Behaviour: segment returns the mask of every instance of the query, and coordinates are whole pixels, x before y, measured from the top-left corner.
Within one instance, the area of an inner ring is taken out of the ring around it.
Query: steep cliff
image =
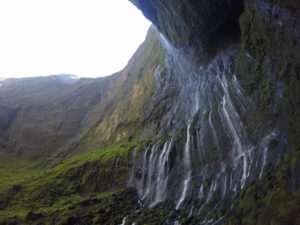
[[[68,86],[68,95],[59,95],[61,99],[67,99],[82,90],[88,90],[83,99],[94,99],[89,106],[76,108],[72,101],[66,105],[73,105],[75,112],[82,112],[82,117],[77,117],[75,130],[57,146],[52,144],[45,154],[52,157],[41,164],[21,161],[22,168],[17,167],[15,180],[6,179],[0,191],[0,208],[9,212],[0,214],[6,223],[41,224],[200,224],[300,224],[300,169],[299,122],[300,23],[299,2],[277,0],[211,1],[131,0],[154,24],[162,34],[158,33],[154,27],[150,28],[146,40],[132,58],[125,69],[113,76],[97,80],[80,80]],[[1,104],[0,116],[8,119],[0,126],[2,139],[10,144],[12,136],[18,140],[16,125],[20,127],[20,134],[24,134],[23,122],[17,122],[23,112],[24,94],[14,94],[11,99],[21,99],[15,105]],[[51,129],[48,124],[41,122],[34,127]],[[25,171],[29,171],[26,179],[18,176]],[[29,148],[24,148],[24,155],[33,151]],[[29,110],[31,116],[40,111]],[[16,150],[6,143],[7,150]],[[48,101],[54,105],[59,100]],[[9,166],[5,166],[2,171],[8,171]],[[38,101],[34,99],[32,109]],[[28,141],[26,136],[20,143]],[[41,131],[37,131],[34,137],[38,136]],[[41,165],[54,168],[45,169]]]
[[[170,130],[178,130],[178,124],[187,124],[182,132],[169,138],[163,145],[154,145],[145,152],[134,168],[137,175],[133,181],[133,185],[138,188],[140,195],[146,206],[152,207],[161,201],[189,216],[198,215],[196,220],[191,219],[188,223],[215,224],[224,223],[234,224],[238,223],[247,224],[296,224],[299,219],[299,177],[299,100],[298,96],[299,90],[299,4],[295,2],[267,2],[244,0],[244,10],[240,18],[241,44],[235,44],[235,39],[229,39],[226,47],[217,45],[218,51],[211,60],[208,56],[209,63],[203,66],[203,62],[190,59],[191,54],[201,54],[200,60],[207,54],[191,44],[179,44],[170,38],[172,44],[165,44],[168,53],[166,67],[177,77],[179,98],[169,115],[170,119],[166,126]],[[160,29],[164,29],[161,24],[163,20],[171,30],[176,30],[178,24],[168,20],[170,14],[176,14],[180,20],[186,19],[173,8],[179,5],[170,1],[163,1],[164,6],[146,1],[134,2]],[[194,24],[201,20],[203,13],[199,10],[199,19],[188,23],[186,34],[195,31]],[[196,4],[191,3],[181,7],[181,11],[190,11],[197,8]],[[284,213],[278,204],[269,205],[279,199],[288,206]],[[206,39],[202,32],[196,33],[194,39]],[[186,35],[174,36],[184,42]],[[203,5],[202,11],[210,12],[210,8]],[[150,7],[155,16],[148,16]],[[262,189],[262,193],[255,193],[258,187]],[[194,49],[186,56],[188,48]],[[233,199],[239,199],[233,206]],[[262,210],[254,213],[256,207]],[[226,210],[231,204],[232,210]],[[298,200],[292,201],[293,196]]]
[[[94,148],[104,147],[109,145],[139,138],[141,134],[145,137],[156,135],[155,124],[152,124],[150,116],[159,113],[154,111],[154,104],[156,104],[155,110],[160,110],[164,103],[159,101],[152,101],[151,97],[156,89],[154,71],[158,72],[164,56],[164,52],[160,45],[155,28],[151,28],[146,40],[129,62],[124,70],[108,77],[95,79],[71,79],[73,76],[55,76],[36,78],[10,79],[2,81],[0,93],[1,119],[1,132],[3,148],[15,153],[19,156],[28,159],[39,159],[52,156],[63,157],[70,152],[76,152]],[[143,135],[143,130],[146,126],[148,128]]]
[[[177,48],[184,48],[190,53],[194,51],[201,52],[201,54],[197,54],[197,58],[201,59],[202,63],[206,63],[215,55],[218,50],[223,48],[234,39],[240,35],[238,23],[238,18],[243,9],[243,5],[242,1],[236,0],[217,0],[209,1],[203,0],[197,1],[191,0],[177,1],[162,1],[156,0],[152,1],[144,0],[129,0],[134,4],[141,9],[145,16],[156,25],[159,31]]]

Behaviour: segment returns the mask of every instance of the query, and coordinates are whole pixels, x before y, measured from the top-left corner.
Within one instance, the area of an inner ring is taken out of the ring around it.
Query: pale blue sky
[[[88,77],[109,75],[122,69],[126,64],[134,52],[144,39],[150,24],[143,16],[140,11],[133,6],[128,0],[0,0],[0,77],[14,77],[35,76],[65,73],[74,74]]]

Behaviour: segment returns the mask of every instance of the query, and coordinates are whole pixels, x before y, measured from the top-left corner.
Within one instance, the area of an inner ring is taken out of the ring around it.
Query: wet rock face
[[[245,0],[245,12],[240,18],[242,44],[229,47],[225,50],[220,50],[210,62],[202,66],[190,60],[185,47],[189,46],[201,58],[207,59],[207,53],[214,55],[214,50],[221,47],[222,39],[212,35],[210,40],[205,42],[205,35],[198,35],[196,26],[206,28],[192,11],[200,17],[202,9],[197,8],[197,2],[193,7],[185,8],[186,1],[166,7],[167,1],[156,2],[158,9],[147,1],[136,1],[135,3],[158,27],[171,43],[162,37],[161,41],[166,53],[164,77],[171,77],[169,83],[161,83],[162,93],[170,87],[176,87],[173,104],[161,120],[161,133],[170,136],[167,141],[155,143],[136,158],[130,183],[138,189],[141,201],[145,206],[152,207],[162,202],[173,208],[178,209],[190,216],[204,213],[205,206],[216,208],[220,199],[232,201],[244,190],[255,182],[265,182],[267,175],[275,173],[286,153],[294,155],[293,150],[299,149],[299,139],[294,135],[299,134],[299,93],[299,81],[297,77],[299,73],[299,11],[293,11],[268,2],[257,0]],[[277,183],[294,183],[284,188],[295,191],[299,186],[298,175],[293,175],[294,179],[287,177]],[[200,43],[205,44],[207,52],[199,52]],[[297,166],[293,167],[291,174],[298,174]],[[274,186],[268,186],[265,190],[274,191]],[[195,25],[191,18],[198,20],[199,24]],[[205,21],[211,27],[214,21]],[[181,39],[176,35],[182,31]],[[193,39],[188,39],[193,31]],[[188,22],[180,24],[185,18]],[[217,46],[211,47],[210,41]],[[211,1],[210,4],[222,4]],[[173,15],[173,21],[167,19]],[[226,38],[224,32],[220,37]],[[168,8],[173,10],[162,12]],[[160,20],[165,22],[162,26]],[[174,28],[171,33],[170,26]],[[204,221],[209,218],[209,213]],[[180,7],[176,10],[175,5]],[[200,224],[211,224],[204,222]],[[189,15],[186,19],[184,15]]]
[[[163,83],[164,88],[169,85],[177,87],[178,91],[174,105],[161,121],[162,133],[166,133],[169,137],[167,141],[161,141],[149,146],[142,153],[134,155],[135,163],[130,181],[131,185],[137,188],[142,203],[147,207],[153,207],[162,202],[190,216],[200,214],[204,206],[218,199],[233,199],[246,186],[256,180],[261,180],[268,172],[276,167],[284,154],[287,150],[286,139],[280,130],[266,124],[257,124],[256,128],[261,136],[257,136],[246,127],[245,121],[256,120],[253,116],[254,106],[251,100],[244,92],[233,72],[233,67],[236,55],[239,50],[238,46],[219,53],[206,67],[193,66],[183,53],[161,38],[166,51],[165,67],[167,71],[165,76],[173,75],[172,83]]]
[[[289,143],[295,148],[299,148],[300,143],[297,134],[299,134],[299,108],[300,100],[298,92],[300,88],[299,83],[300,53],[300,10],[292,10],[288,8],[281,7],[281,4],[272,4],[268,2],[247,0],[245,3],[245,11],[240,18],[240,23],[242,34],[243,47],[239,54],[235,68],[237,76],[249,95],[257,106],[256,114],[261,121],[269,121],[287,132],[289,139]],[[249,127],[253,127],[253,124],[249,123]],[[291,3],[294,1],[285,1]]]
[[[214,0],[210,1],[204,0],[151,0],[130,0],[134,4],[141,9],[145,16],[156,25],[160,32],[174,45],[179,48],[187,49],[191,47],[198,52],[201,52],[201,60],[207,62],[208,59],[215,54],[217,50],[223,47],[239,35],[238,18],[243,9],[243,1],[239,0]]]

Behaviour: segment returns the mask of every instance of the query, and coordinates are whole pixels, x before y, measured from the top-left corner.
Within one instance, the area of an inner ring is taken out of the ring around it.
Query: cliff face
[[[295,124],[299,124],[299,99],[296,93],[299,92],[299,41],[300,37],[299,30],[299,10],[284,8],[279,5],[258,1],[245,1],[245,11],[241,17],[240,22],[242,33],[242,39],[243,47],[240,52],[236,65],[236,71],[250,96],[255,102],[257,106],[256,114],[260,117],[261,121],[268,121],[283,130],[287,133],[290,145],[299,148],[299,139],[295,136],[299,131],[299,127]],[[296,1],[293,5],[296,6]]]
[[[227,39],[227,47],[219,45],[215,38],[222,42],[224,35],[215,37],[213,33],[196,32],[194,25],[201,21],[201,16],[212,11],[203,3],[196,20],[187,22],[184,27],[186,35],[174,36],[168,40],[176,46],[167,43],[164,45],[168,52],[165,67],[176,77],[178,96],[175,106],[170,110],[168,123],[164,126],[170,133],[170,138],[164,144],[151,146],[139,159],[134,169],[136,175],[132,180],[134,186],[138,188],[140,195],[146,206],[153,206],[160,202],[165,202],[174,208],[182,210],[187,215],[202,215],[203,223],[210,224],[209,220],[215,216],[215,223],[234,223],[239,220],[243,224],[275,223],[296,222],[299,209],[293,207],[289,213],[278,216],[282,209],[278,206],[272,213],[268,209],[270,201],[276,201],[275,193],[282,192],[282,201],[291,204],[288,199],[299,191],[299,126],[299,100],[298,96],[299,88],[299,9],[296,2],[274,2],[244,1],[244,11],[240,17],[241,45],[234,45],[235,38]],[[187,21],[181,12],[188,12],[188,19],[193,18],[192,10],[197,10],[197,4],[182,2],[182,5],[172,1],[164,1],[156,5],[149,1],[133,1],[158,27],[168,38],[170,29],[176,33],[182,25],[179,21]],[[252,203],[248,207],[237,202],[233,216],[241,219],[225,219],[226,212],[220,212],[217,206],[228,207],[228,199],[239,199],[239,191],[253,188],[262,187],[264,193],[260,196],[262,200],[248,201],[255,194],[251,191],[240,198]],[[217,54],[211,49],[206,49],[215,57],[211,59],[202,48],[193,47],[193,43],[186,43],[185,38],[193,31],[193,40],[201,40],[205,42],[207,37],[211,38],[218,49]],[[267,208],[264,212],[248,215],[242,212],[260,204]],[[282,160],[283,155],[288,152],[287,158],[294,157],[295,161]],[[220,22],[229,21],[232,15],[226,20],[215,15],[215,19]],[[183,124],[187,125],[180,133],[174,134]],[[235,30],[227,29],[231,37],[235,37]],[[170,15],[176,15],[178,18],[169,21]],[[191,54],[196,56],[199,61],[190,58]],[[209,63],[203,66],[202,58]],[[190,56],[185,56],[191,47]],[[180,5],[180,12],[174,8]],[[213,27],[208,22],[207,27]],[[233,21],[230,26],[235,26]]]
[[[131,0],[154,24],[162,34],[151,28],[145,41],[123,71],[105,79],[95,80],[80,80],[66,87],[67,94],[46,104],[68,100],[81,90],[87,90],[77,102],[93,99],[85,108],[73,101],[62,105],[74,108],[75,113],[83,112],[76,119],[76,129],[58,145],[52,145],[47,154],[58,151],[45,165],[55,168],[43,170],[46,175],[33,175],[25,183],[22,179],[13,185],[0,188],[0,208],[11,211],[16,205],[18,210],[36,209],[19,218],[19,223],[49,221],[65,224],[251,224],[299,224],[300,200],[299,106],[300,36],[299,4],[295,1],[263,1],[259,0],[231,1],[170,1]],[[0,116],[8,119],[0,127],[2,137],[10,144],[13,137],[26,144],[27,136],[23,141],[16,133],[25,134],[25,115],[37,115],[36,99],[32,103],[33,107],[24,112],[22,96],[16,93],[10,99],[21,99],[10,105],[1,103]],[[43,128],[52,129],[40,119],[34,137],[38,137]],[[36,204],[30,202],[48,190],[49,184],[52,191],[40,199]],[[28,154],[35,151],[24,147],[24,155]],[[81,213],[83,205],[88,209],[86,214]],[[36,187],[43,191],[29,192]],[[104,148],[118,143],[124,143],[110,148]],[[129,205],[124,207],[124,198]],[[62,114],[69,113],[68,107]],[[78,194],[85,195],[77,200]],[[48,115],[45,110],[40,115]],[[35,213],[41,208],[40,215]],[[95,209],[102,206],[100,212]],[[70,155],[77,155],[66,160]],[[68,219],[63,221],[64,214]],[[18,148],[10,148],[20,152]],[[63,208],[68,203],[68,209]]]
[[[183,48],[189,51],[196,51],[202,53],[197,55],[203,63],[207,63],[216,52],[219,49],[223,48],[240,34],[238,23],[238,18],[243,9],[243,5],[242,1],[236,0],[219,0],[208,1],[204,0],[196,1],[191,0],[177,1],[162,1],[156,0],[152,1],[144,0],[131,0],[131,2],[141,9],[145,16],[156,25],[159,31],[177,48]]]
[[[168,68],[179,78],[190,80],[177,86],[183,87],[179,93],[179,102],[174,110],[174,116],[169,120],[177,125],[185,118],[186,127],[181,135],[170,138],[162,147],[154,146],[148,150],[135,168],[138,179],[134,180],[146,205],[152,206],[163,200],[175,208],[183,210],[187,215],[200,214],[207,224],[210,217],[215,217],[215,222],[235,223],[239,220],[243,224],[276,223],[296,223],[298,209],[291,206],[288,213],[283,213],[277,203],[274,212],[269,212],[270,201],[276,201],[276,194],[281,193],[283,203],[292,204],[288,199],[299,192],[299,140],[298,136],[299,112],[299,100],[296,93],[299,89],[299,11],[294,3],[292,8],[284,8],[280,5],[261,1],[244,1],[244,13],[240,16],[241,39],[241,47],[232,46],[219,51],[207,66],[201,67],[201,62],[198,63],[184,56],[187,47],[181,44],[182,52],[168,47],[172,63]],[[220,208],[227,207],[225,202],[233,198],[238,198],[230,220],[230,212]],[[250,191],[239,195],[240,190],[249,190],[262,188],[261,200],[256,199],[257,193]],[[251,207],[256,207],[261,204],[265,206],[265,211],[258,213],[251,212]],[[283,153],[291,151],[285,158],[295,157],[295,161],[282,160]],[[167,26],[176,26],[166,18]],[[199,32],[195,39],[201,39],[203,34]],[[143,1],[139,1],[139,6],[143,10]],[[195,54],[203,54],[194,48]],[[153,20],[159,27],[161,22]],[[161,13],[158,17],[163,18],[165,14]],[[243,201],[248,202],[248,206],[244,205]],[[224,219],[227,213],[229,218]]]
[[[164,52],[160,45],[155,28],[151,28],[147,38],[144,43],[129,62],[126,68],[120,72],[108,77],[96,79],[72,79],[68,76],[55,76],[36,78],[10,79],[2,81],[0,93],[1,119],[1,134],[3,147],[23,158],[30,159],[39,159],[52,156],[60,158],[64,156],[89,149],[98,148],[142,137],[152,137],[156,135],[156,124],[151,122],[157,115],[164,102],[158,100],[152,101],[151,97],[157,89],[153,74],[159,71],[160,65],[163,60]],[[144,128],[148,129],[142,134]]]

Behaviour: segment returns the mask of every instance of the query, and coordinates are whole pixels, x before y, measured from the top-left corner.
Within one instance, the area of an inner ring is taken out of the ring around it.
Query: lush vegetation
[[[1,160],[0,179],[1,183],[0,196],[0,218],[3,222],[16,221],[21,224],[28,224],[29,220],[31,225],[35,221],[46,220],[49,224],[53,224],[52,218],[59,220],[72,220],[75,214],[83,218],[88,219],[90,214],[97,215],[94,211],[102,209],[100,215],[103,216],[107,210],[114,211],[114,214],[110,213],[109,216],[114,221],[119,219],[122,215],[119,210],[127,210],[130,208],[135,208],[137,203],[135,190],[126,189],[126,182],[130,176],[131,160],[131,151],[134,149],[142,149],[144,145],[148,145],[150,141],[144,141],[140,142],[130,142],[124,143],[104,149],[89,151],[64,160],[60,164],[53,168],[49,169],[36,169],[37,164],[18,159],[1,152]],[[112,210],[111,207],[118,207],[110,201],[120,201],[118,204],[121,209]],[[98,216],[95,220],[100,221],[99,224],[106,224],[103,219]],[[65,221],[58,221],[54,224],[69,224]],[[112,224],[116,223],[106,218]]]
[[[50,94],[35,95],[46,107],[37,107],[40,111],[34,111],[36,107],[31,107],[31,117],[23,117],[18,121],[30,123],[32,130],[22,130],[18,127],[10,130],[10,134],[19,141],[18,153],[22,153],[23,148],[30,149],[23,157],[32,158],[41,157],[44,161],[25,161],[0,150],[0,225],[25,224],[59,224],[63,225],[74,224],[120,224],[123,218],[127,217],[126,224],[164,224],[178,220],[184,225],[198,224],[206,218],[216,220],[222,218],[222,223],[228,225],[266,225],[289,225],[300,224],[300,192],[299,185],[300,157],[300,124],[299,47],[298,42],[284,30],[287,24],[280,28],[266,22],[259,9],[249,1],[245,1],[245,12],[240,18],[240,24],[243,44],[235,65],[235,72],[256,107],[246,118],[242,118],[253,139],[266,132],[262,129],[280,130],[283,138],[287,140],[287,152],[277,168],[268,170],[267,174],[260,180],[255,181],[246,187],[233,199],[214,199],[203,207],[200,215],[188,218],[162,204],[150,209],[145,209],[139,205],[136,190],[125,187],[133,165],[131,154],[133,149],[142,150],[152,141],[134,141],[144,137],[152,137],[157,135],[162,117],[167,110],[163,99],[156,98],[160,93],[165,75],[164,61],[165,53],[157,37],[157,33],[152,27],[147,39],[130,61],[125,69],[106,80],[99,81],[98,86],[88,86],[83,90],[80,86],[60,95],[72,98],[72,114],[65,114],[65,101],[61,101],[60,108],[55,108],[55,113],[46,110],[53,105],[44,101]],[[60,148],[67,139],[74,136],[86,115],[85,108],[91,108],[91,112],[80,129],[80,139],[69,148],[75,156],[55,161],[56,166],[48,169],[44,167],[49,162],[45,158],[57,151],[56,158],[61,153]],[[177,45],[186,45],[188,35],[181,37],[167,24],[163,27]],[[299,1],[266,0],[292,9],[296,9]],[[183,146],[186,130],[182,129],[176,132],[176,146]],[[36,134],[42,132],[36,128],[52,127],[50,132],[38,138]],[[166,7],[162,21],[173,20],[173,14],[169,14]],[[93,90],[99,90],[105,86],[106,91],[96,92],[90,97],[85,94]],[[87,99],[94,99],[84,106],[80,104]],[[60,140],[55,135],[68,134]],[[174,12],[183,9],[175,4]],[[160,71],[159,77],[152,76],[156,71]],[[31,118],[38,119],[34,127]],[[31,142],[22,141],[23,135]],[[79,101],[78,96],[88,96]],[[211,161],[215,155],[210,150]],[[218,113],[217,105],[212,113]],[[268,124],[266,128],[261,128],[260,125]],[[94,149],[79,154],[86,149]],[[148,133],[142,136],[146,128]],[[161,137],[162,144],[166,137]],[[25,95],[21,95],[21,103]],[[19,115],[28,115],[29,112]],[[81,119],[77,121],[79,114]]]
[[[38,163],[33,163],[29,161],[23,160],[20,159],[14,156],[8,154],[4,151],[0,151],[0,191],[6,190],[7,186],[13,185],[17,183],[26,182],[26,181],[39,176],[43,173],[42,170],[36,169],[32,169],[39,164]]]

